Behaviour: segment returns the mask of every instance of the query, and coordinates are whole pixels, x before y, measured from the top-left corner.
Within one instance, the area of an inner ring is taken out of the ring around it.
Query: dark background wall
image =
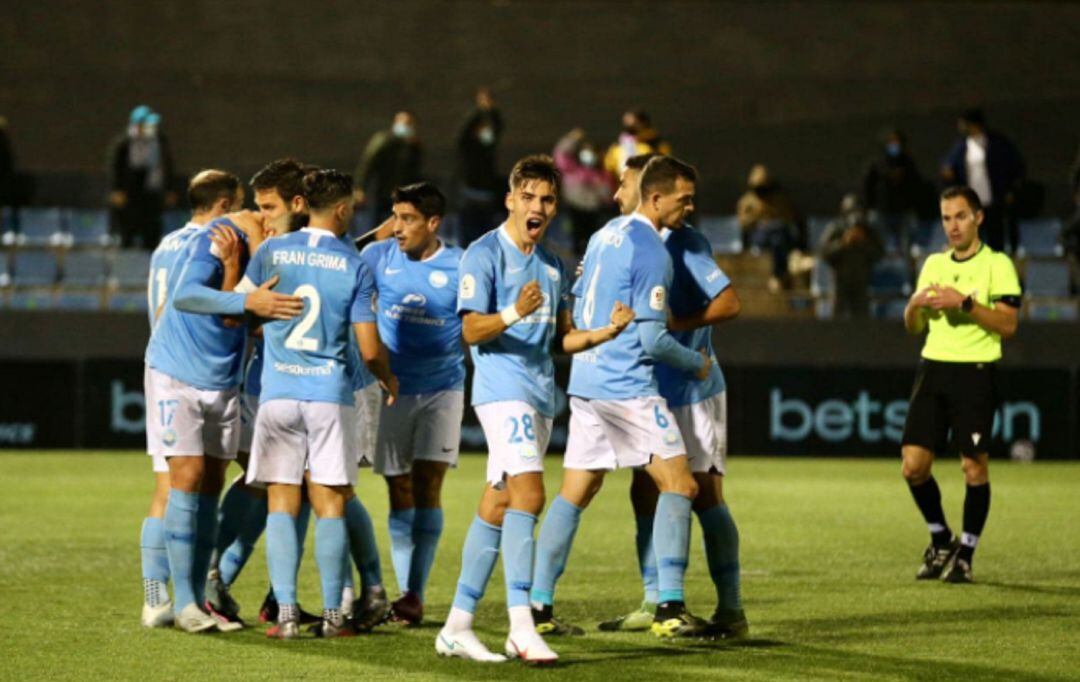
[[[992,124],[1011,135],[1028,157],[1031,175],[1050,186],[1050,211],[1063,203],[1066,171],[1077,150],[1080,97],[1080,5],[1044,2],[814,2],[417,2],[166,1],[39,0],[9,4],[0,23],[0,114],[8,116],[20,164],[41,177],[38,201],[97,202],[105,147],[136,103],[147,102],[162,112],[182,171],[213,165],[248,173],[273,157],[292,153],[314,162],[352,169],[366,139],[402,106],[419,113],[429,175],[447,181],[453,170],[452,140],[477,84],[493,86],[508,123],[502,159],[505,166],[522,153],[549,149],[560,133],[580,124],[606,144],[615,133],[621,110],[644,105],[681,155],[699,164],[705,175],[704,210],[728,211],[752,161],[767,161],[810,211],[829,210],[861,174],[881,127],[894,122],[909,130],[912,149],[924,172],[930,174],[953,137],[956,111],[974,104],[985,106]]]

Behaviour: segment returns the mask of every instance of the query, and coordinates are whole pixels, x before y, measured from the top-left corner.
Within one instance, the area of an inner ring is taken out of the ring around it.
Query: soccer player
[[[173,605],[168,595],[169,566],[165,546],[164,518],[169,492],[169,468],[164,456],[158,453],[158,439],[154,434],[159,424],[150,417],[154,399],[148,364],[144,373],[144,383],[147,424],[147,448],[152,457],[155,476],[155,488],[149,513],[143,522],[140,539],[144,593],[144,603],[141,620],[144,627],[161,627],[173,624]],[[241,207],[244,196],[238,177],[226,172],[211,169],[202,171],[193,176],[188,187],[188,198],[193,214],[186,225],[166,236],[152,253],[148,289],[148,309],[151,335],[165,304],[169,278],[190,237],[204,224]]]
[[[968,187],[947,188],[941,195],[940,206],[943,227],[950,249],[928,257],[904,313],[905,328],[911,334],[927,334],[911,398],[902,441],[902,471],[932,537],[915,578],[922,580],[939,578],[952,583],[971,583],[973,555],[991,506],[987,456],[997,402],[996,362],[1001,358],[1001,342],[1016,334],[1021,292],[1015,268],[1007,255],[990,250],[978,237],[984,215],[978,195]],[[962,535],[957,541],[947,524],[942,507],[940,491],[931,471],[935,453],[945,449],[950,431],[953,445],[959,448],[966,485]]]
[[[246,330],[220,314],[241,315],[248,311],[262,317],[287,319],[301,312],[303,300],[271,291],[274,280],[247,294],[219,291],[225,281],[225,267],[214,254],[213,229],[219,227],[234,230],[246,250],[263,238],[261,221],[248,211],[219,218],[194,231],[167,281],[165,302],[147,351],[148,377],[152,398],[148,418],[155,428],[149,435],[151,450],[168,461],[170,488],[164,520],[166,550],[174,586],[175,625],[188,632],[198,632],[233,624],[222,624],[203,610],[206,577],[217,531],[218,498],[228,463],[235,457],[237,448],[239,404],[238,390]]]
[[[398,402],[381,410],[374,467],[387,480],[390,502],[389,527],[393,562],[401,596],[393,605],[393,619],[413,626],[422,622],[424,590],[443,528],[441,489],[448,468],[457,465],[464,400],[465,365],[461,342],[461,321],[457,314],[458,268],[464,251],[445,244],[437,237],[446,206],[445,196],[433,185],[426,182],[395,188],[392,198],[394,239],[372,243],[362,253],[374,275],[378,294],[378,334],[389,350],[391,367],[400,384]]]
[[[687,563],[691,506],[699,491],[676,420],[658,389],[654,368],[659,361],[704,381],[714,365],[708,352],[684,347],[667,332],[669,294],[673,276],[672,262],[659,231],[679,228],[692,210],[697,174],[692,167],[672,157],[656,156],[641,171],[640,202],[635,213],[612,220],[592,236],[585,253],[583,273],[574,286],[576,327],[589,328],[597,323],[596,311],[608,308],[614,300],[628,299],[636,317],[629,329],[612,342],[574,358],[570,377],[571,415],[561,491],[548,510],[537,544],[537,568],[531,595],[535,618],[540,626],[551,622],[555,583],[564,570],[582,512],[600,488],[605,473],[618,467],[643,467],[659,488],[653,532],[658,560],[658,603],[651,629],[659,638],[697,634],[701,628],[685,607],[683,583]]]
[[[348,347],[350,334],[355,334],[364,361],[388,392],[391,403],[397,394],[397,384],[381,351],[372,306],[375,282],[356,249],[342,240],[353,216],[352,177],[334,170],[318,170],[305,175],[303,185],[311,216],[307,228],[268,241],[256,252],[238,289],[248,292],[271,281],[305,300],[303,315],[294,320],[269,322],[263,325],[265,354],[260,407],[257,417],[247,482],[268,484],[267,559],[279,610],[278,623],[267,632],[269,637],[287,639],[299,637],[299,617],[295,585],[300,558],[295,525],[301,502],[301,486],[305,484],[317,518],[315,530],[316,556],[322,584],[323,620],[317,634],[324,637],[348,636],[355,633],[340,611],[349,549],[349,533],[345,517],[346,498],[356,481],[358,466],[354,426],[355,410]]]
[[[631,322],[633,313],[620,304],[609,304],[611,324],[590,331],[574,330],[567,304],[569,285],[560,260],[539,244],[556,211],[559,174],[549,156],[538,155],[521,158],[512,170],[505,202],[509,215],[505,223],[471,243],[461,262],[457,309],[462,319],[462,335],[471,351],[475,367],[472,401],[488,443],[487,485],[463,546],[461,573],[451,611],[435,642],[436,653],[485,662],[500,662],[506,658],[490,652],[472,631],[475,611],[501,550],[504,565],[510,626],[505,652],[528,663],[549,663],[558,659],[535,629],[529,605],[536,518],[544,503],[542,460],[548,444],[554,412],[554,368],[551,356],[553,345],[568,353],[581,352],[616,337]]]

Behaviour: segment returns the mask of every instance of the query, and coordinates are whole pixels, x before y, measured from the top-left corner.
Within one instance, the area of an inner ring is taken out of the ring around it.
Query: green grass
[[[562,658],[556,670],[534,671],[513,663],[490,667],[436,657],[432,648],[439,621],[445,616],[457,577],[461,543],[481,489],[483,459],[469,456],[446,481],[446,529],[431,579],[427,626],[410,631],[388,626],[354,640],[268,642],[259,627],[233,635],[193,636],[173,631],[145,631],[137,623],[141,600],[138,536],[152,486],[148,459],[131,453],[8,453],[0,458],[0,679],[341,679],[501,679],[540,676],[550,679],[959,679],[1048,680],[1080,676],[1080,502],[1080,466],[1068,464],[993,465],[993,510],[974,565],[978,585],[956,586],[912,580],[927,535],[894,461],[734,458],[726,491],[741,530],[744,601],[755,639],[743,645],[659,642],[647,635],[601,634],[593,628],[600,619],[631,609],[641,599],[633,546],[633,517],[627,500],[628,472],[614,473],[585,517],[557,597],[562,617],[590,628],[588,637],[550,641]],[[500,649],[506,630],[501,567],[495,574],[478,616],[480,636],[493,648]],[[393,583],[385,526],[386,506],[383,482],[365,471],[358,489],[376,521],[388,585]],[[267,582],[262,545],[233,590],[249,617],[257,609]],[[696,529],[687,588],[693,610],[707,615],[714,605]],[[944,461],[937,471],[951,522],[959,527],[963,485],[956,461]],[[310,533],[301,578],[301,601],[314,609],[320,604]],[[557,458],[551,458],[547,483],[554,492],[560,477]]]

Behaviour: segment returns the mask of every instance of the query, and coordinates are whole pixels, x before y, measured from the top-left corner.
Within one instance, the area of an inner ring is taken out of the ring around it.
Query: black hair
[[[427,182],[421,182],[395,188],[392,193],[392,203],[409,203],[426,218],[434,216],[444,217],[446,208],[446,198],[434,184]]]
[[[642,172],[641,183],[641,193],[643,198],[655,191],[666,193],[673,191],[677,178],[682,178],[690,182],[697,183],[698,173],[694,167],[672,156],[658,155],[648,162]]]
[[[942,192],[940,196],[940,201],[962,197],[966,200],[970,208],[973,213],[982,211],[983,207],[980,199],[977,193],[971,187],[960,185],[949,187]]]
[[[294,197],[304,195],[302,184],[305,173],[315,170],[315,167],[305,164],[294,158],[288,157],[270,162],[255,174],[250,181],[251,187],[256,191],[262,191],[275,190],[286,203],[291,202]]]
[[[644,169],[648,162],[660,155],[654,152],[647,152],[630,157],[626,162],[625,168],[640,171]]]
[[[509,177],[509,185],[511,190],[518,188],[528,181],[544,181],[551,184],[557,194],[561,183],[561,173],[556,166],[551,156],[543,154],[534,154],[522,158],[515,163]]]
[[[977,125],[981,127],[985,127],[985,119],[984,112],[978,108],[969,108],[962,112],[960,119],[965,122]]]
[[[228,198],[231,204],[240,185],[240,179],[231,173],[214,169],[207,169],[196,173],[191,179],[187,189],[187,197],[190,208],[196,213],[208,210],[221,198]]]
[[[302,192],[311,210],[328,209],[344,199],[351,197],[352,193],[353,181],[351,175],[332,169],[318,169],[310,171],[302,177]]]

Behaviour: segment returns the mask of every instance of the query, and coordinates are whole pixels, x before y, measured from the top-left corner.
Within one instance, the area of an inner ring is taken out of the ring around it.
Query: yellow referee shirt
[[[994,251],[984,244],[975,254],[964,261],[956,261],[952,250],[928,256],[918,278],[917,291],[936,283],[943,287],[952,287],[965,296],[973,293],[976,303],[990,308],[1004,297],[1020,297],[1021,291],[1015,267],[1007,255]],[[994,362],[1001,358],[1001,335],[982,329],[970,315],[959,310],[927,311],[929,331],[922,353],[924,359],[946,362]]]

